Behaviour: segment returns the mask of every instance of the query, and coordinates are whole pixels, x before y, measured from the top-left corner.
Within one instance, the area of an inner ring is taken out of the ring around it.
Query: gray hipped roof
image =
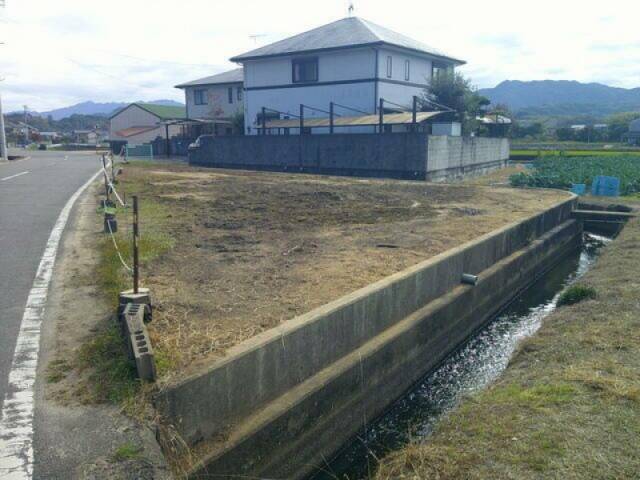
[[[243,74],[243,68],[238,68],[233,70],[225,72],[184,83],[174,86],[177,88],[183,88],[191,86],[208,85],[238,83],[242,83],[244,79]]]
[[[314,29],[231,58],[232,62],[237,62],[264,57],[284,55],[330,49],[337,49],[360,46],[378,45],[385,44],[407,49],[445,59],[463,65],[465,62],[415,40],[363,19],[356,17],[348,17]]]

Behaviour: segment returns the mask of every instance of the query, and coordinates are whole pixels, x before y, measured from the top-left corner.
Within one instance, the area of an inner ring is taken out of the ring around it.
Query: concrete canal
[[[553,268],[536,281],[455,352],[448,356],[445,360],[391,407],[385,415],[363,427],[362,431],[342,450],[336,458],[310,477],[314,480],[346,479],[350,480],[368,478],[375,469],[378,458],[416,438],[421,439],[428,437],[442,415],[455,406],[463,396],[485,387],[499,376],[506,367],[519,341],[535,333],[540,327],[544,318],[555,310],[561,291],[578,279],[594,264],[600,248],[608,242],[608,238],[585,232],[582,248],[566,256]]]

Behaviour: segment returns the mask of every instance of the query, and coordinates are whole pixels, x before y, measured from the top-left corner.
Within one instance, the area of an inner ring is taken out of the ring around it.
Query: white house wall
[[[379,98],[404,106],[409,110],[412,108],[413,96],[416,96],[420,97],[424,91],[424,87],[417,87],[406,85],[401,85],[388,83],[380,81],[379,84],[379,88],[378,92]],[[387,108],[399,108],[397,105],[389,104],[384,106]]]
[[[432,72],[432,63],[429,59],[415,55],[408,54],[400,50],[385,48],[379,50],[378,74],[380,79],[378,93],[380,98],[411,108],[413,95],[420,96],[430,81]],[[387,75],[387,57],[392,57],[392,75],[390,79]],[[408,59],[410,63],[410,77],[408,81],[405,80],[405,63]],[[395,108],[395,105],[389,105],[390,108]]]
[[[328,82],[364,79],[372,79],[375,75],[375,51],[371,48],[365,48],[305,55],[300,57],[318,57],[318,82]],[[244,64],[245,88],[285,85],[292,85],[292,59],[299,58],[295,56],[287,56],[248,61]]]
[[[381,47],[379,50],[378,75],[380,79],[387,79],[396,81],[405,82],[405,61],[410,60],[410,77],[409,82],[414,84],[427,85],[431,78],[432,70],[432,61],[427,58],[405,52],[401,50]],[[392,56],[392,74],[391,78],[387,77],[387,57]]]
[[[325,110],[329,109],[330,102],[339,103],[373,114],[375,107],[375,51],[371,48],[364,48],[308,55],[318,57],[318,84],[294,84],[292,77],[292,60],[298,57],[290,56],[248,61],[244,64],[245,78],[245,128],[249,127],[254,134],[257,115],[263,107],[298,115],[300,103]],[[310,118],[327,117],[325,113],[306,110],[304,115]],[[359,113],[336,109],[336,113],[344,115],[359,115]],[[333,83],[323,86],[323,82],[358,82],[356,83]]]
[[[255,134],[257,116],[263,107],[295,115],[299,115],[299,104],[303,104],[327,110],[331,102],[343,104],[371,114],[375,113],[380,98],[408,107],[412,105],[413,96],[420,96],[432,78],[432,58],[390,47],[367,47],[317,53],[302,56],[318,57],[318,83],[294,84],[292,80],[292,61],[297,56],[286,56],[244,61],[245,89],[245,130]],[[305,118],[328,117],[326,113],[305,110]],[[387,77],[387,56],[392,56],[393,67],[391,77]],[[405,80],[405,64],[407,60],[411,63],[409,80]],[[360,115],[360,113],[337,109],[335,113],[345,115]],[[359,128],[336,130],[340,132],[364,131]],[[316,129],[313,133],[324,133],[325,129]],[[292,129],[290,133],[298,133]]]
[[[187,116],[190,118],[228,118],[243,110],[243,100],[239,101],[237,96],[238,88],[243,88],[241,83],[231,84],[187,87],[185,90],[185,102],[187,110]],[[196,105],[194,99],[194,90],[206,90],[205,98],[207,99],[207,104],[203,105]],[[228,101],[228,88],[233,88],[232,103]]]
[[[247,110],[245,118],[246,127],[251,127],[251,134],[255,132],[257,114],[261,112],[262,106],[298,116],[300,103],[328,111],[330,102],[342,104],[369,113],[374,113],[375,103],[375,80],[365,83],[340,84],[308,86],[262,90],[250,90],[246,92],[246,101]],[[325,113],[305,109],[305,118],[325,118],[329,116]],[[361,113],[346,110],[336,107],[335,113],[344,116],[357,116]],[[347,129],[342,128],[336,131],[347,133]],[[355,131],[360,131],[363,129],[349,129]]]
[[[110,138],[115,139],[115,133],[124,129],[136,126],[153,126],[159,124],[159,118],[143,109],[135,105],[132,105],[110,119]]]

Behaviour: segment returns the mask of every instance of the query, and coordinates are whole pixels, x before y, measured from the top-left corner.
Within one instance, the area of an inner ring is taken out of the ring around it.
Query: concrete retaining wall
[[[282,135],[224,137],[204,136],[200,138],[201,146],[190,152],[189,161],[195,165],[230,168],[238,168],[384,177],[394,178],[439,180],[464,176],[476,172],[504,165],[509,156],[509,143],[507,139],[430,136],[416,132],[373,134],[299,135],[286,136]]]
[[[571,198],[543,213],[503,228],[366,287],[261,334],[231,349],[226,357],[212,365],[207,371],[164,389],[156,398],[156,405],[166,422],[172,424],[189,445],[213,439],[222,440],[210,462],[216,473],[266,472],[267,458],[277,458],[277,446],[287,446],[288,430],[297,431],[297,439],[308,438],[305,430],[294,426],[317,424],[331,430],[329,418],[348,404],[359,405],[363,400],[354,385],[354,377],[339,380],[335,369],[369,342],[387,343],[379,340],[420,310],[442,300],[459,286],[462,273],[480,274],[568,220],[575,202]],[[428,349],[421,354],[434,361],[448,353],[486,318],[484,313],[501,305],[520,284],[509,284],[509,277],[520,278],[523,284],[532,281],[531,270],[545,264],[534,257],[531,266],[524,264],[482,291],[497,294],[485,297],[471,292],[475,302],[442,310],[439,323],[424,325],[423,339],[415,338],[417,347],[421,341],[428,343]],[[374,414],[400,395],[407,386],[405,382],[406,372],[398,367],[419,353],[413,348],[404,350],[406,346],[394,352],[372,357],[370,374],[377,378],[388,373],[393,381],[378,392],[370,389],[374,383],[367,379],[366,390],[376,404],[367,412]],[[263,442],[264,451],[257,450],[246,458],[233,456],[246,441],[262,438],[256,433],[248,434],[249,425],[262,425],[269,411],[275,420],[292,411],[293,398],[312,398],[304,391],[318,389],[323,392],[321,401],[307,411],[298,409],[299,416],[292,419],[288,427],[275,423],[280,430],[256,430],[268,436]],[[332,453],[334,433],[326,436],[326,442],[313,440],[309,455]],[[347,436],[355,433],[353,422],[344,424],[342,417],[339,422]],[[466,320],[449,314],[464,312],[473,311],[474,317]],[[433,362],[426,361],[415,373],[422,376]],[[536,250],[541,257],[553,254],[556,248]],[[315,407],[322,410],[322,421],[312,414]],[[235,453],[219,454],[220,449]],[[507,291],[502,290],[503,285],[511,285]],[[297,444],[301,450],[307,444]],[[281,414],[274,413],[284,406]]]
[[[493,316],[511,299],[534,279],[579,245],[580,224],[572,219],[482,273],[477,287],[460,286],[397,323],[356,350],[273,402],[245,421],[239,431],[218,448],[210,452],[192,472],[191,478],[217,478],[221,475],[245,475],[260,478],[303,478],[335,453],[371,420],[383,413],[387,407],[432,369],[487,320]]]

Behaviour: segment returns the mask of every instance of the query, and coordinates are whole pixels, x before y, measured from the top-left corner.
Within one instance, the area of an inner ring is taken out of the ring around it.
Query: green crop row
[[[523,186],[549,188],[571,189],[572,184],[585,184],[589,187],[596,176],[601,175],[619,177],[621,184],[620,193],[624,195],[640,192],[640,157],[628,155],[619,155],[617,156],[568,157],[542,157],[536,161],[533,169],[529,172],[515,174],[510,177],[511,185],[516,186]]]

